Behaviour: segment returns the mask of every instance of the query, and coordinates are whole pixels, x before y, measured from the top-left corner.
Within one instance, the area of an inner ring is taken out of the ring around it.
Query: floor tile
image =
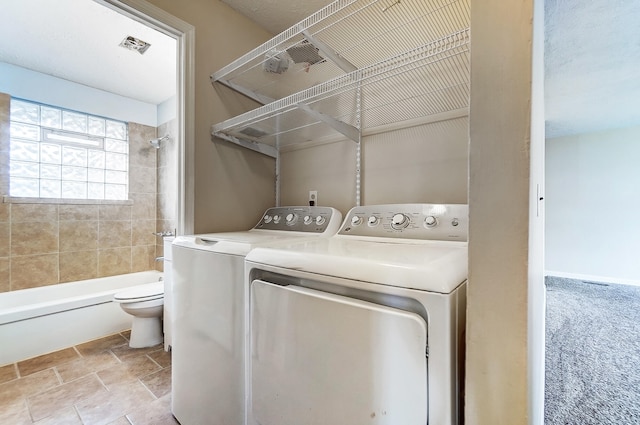
[[[2,407],[0,410],[0,424],[8,424],[15,425],[32,424],[31,418],[28,411],[26,403],[24,399],[20,398],[19,401],[12,404],[6,405],[0,401],[0,406]]]
[[[76,347],[82,356],[86,356],[102,352],[124,344],[128,344],[128,341],[124,337],[119,334],[114,334],[109,336],[85,343],[76,346]]]
[[[55,387],[61,383],[53,368],[51,368],[30,375],[17,381],[17,386],[20,392],[25,398],[45,391]]]
[[[164,349],[160,349],[160,350],[155,351],[148,354],[146,355],[149,357],[157,363],[163,368],[168,367],[171,365],[171,353],[169,352],[164,351]]]
[[[134,381],[124,384],[114,385],[112,389],[105,393],[99,393],[76,403],[76,408],[84,425],[105,425],[116,420],[134,409],[138,406],[148,404],[155,400],[153,396],[139,381]]]
[[[0,384],[18,378],[16,368],[14,364],[4,366],[0,367]]]
[[[68,407],[58,411],[47,417],[34,423],[34,424],[39,425],[83,425],[81,420],[74,407]]]
[[[166,368],[152,374],[146,376],[140,379],[149,390],[158,398],[160,398],[171,393],[171,368]]]
[[[128,346],[128,332],[123,332],[63,350],[0,368],[0,424],[21,425],[130,425],[134,423],[138,425],[178,425],[171,413],[171,354],[163,351],[162,345],[140,349],[133,349]]]
[[[108,392],[98,379],[96,375],[92,374],[85,377],[64,384],[31,397],[27,399],[32,418],[36,421],[47,417],[52,412],[65,407],[69,407],[78,402],[86,399],[97,394]]]
[[[94,354],[90,354],[79,359],[56,367],[58,373],[64,382],[68,382],[74,380],[91,373],[100,371],[122,364],[110,351],[104,351]]]
[[[127,345],[124,345],[112,348],[111,351],[122,361],[123,361],[134,356],[145,355],[149,353],[154,352],[163,347],[164,345],[160,344],[152,347],[142,348],[132,348]]]
[[[114,421],[109,423],[108,425],[131,425],[130,421],[124,416],[121,417]]]
[[[33,373],[41,371],[79,358],[78,354],[74,348],[68,348],[40,356],[30,359],[18,362],[18,369],[21,377],[27,376]]]
[[[128,415],[127,416],[133,425],[180,425],[171,413],[171,399],[170,395],[167,395],[154,401],[148,405],[139,407]]]

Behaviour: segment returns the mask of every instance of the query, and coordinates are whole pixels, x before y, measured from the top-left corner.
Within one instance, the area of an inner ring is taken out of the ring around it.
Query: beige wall
[[[242,54],[267,40],[272,36],[220,1],[202,0],[178,1],[172,0],[150,0],[149,2],[195,27],[195,138],[194,142],[195,162],[193,172],[195,176],[195,233],[248,229],[255,225],[264,210],[275,204],[275,163],[272,159],[221,140],[212,143],[210,131],[211,125],[257,106],[242,96],[218,86],[214,88],[210,82],[210,75]]]
[[[155,256],[156,202],[156,152],[147,141],[155,137],[156,128],[129,123],[129,167],[130,171],[129,192],[129,202],[80,204],[66,203],[0,203],[0,292],[153,269]],[[4,188],[2,195],[8,195],[8,156],[9,150],[8,123],[10,103],[10,95],[1,94],[0,102],[0,186]]]
[[[521,425],[528,423],[528,317],[528,249],[531,101],[531,85],[532,1],[510,2],[499,0],[471,1],[472,38],[471,43],[471,89],[469,187],[470,220],[468,301],[465,423],[469,425]]]
[[[449,203],[466,203],[468,188],[468,117],[453,119],[364,137],[361,143],[361,204],[366,205],[392,203],[413,203],[426,202]],[[319,204],[337,208],[344,214],[355,205],[356,145],[354,141],[346,140],[341,142],[283,153],[281,157],[281,193],[283,205],[307,204],[309,190],[317,190]]]

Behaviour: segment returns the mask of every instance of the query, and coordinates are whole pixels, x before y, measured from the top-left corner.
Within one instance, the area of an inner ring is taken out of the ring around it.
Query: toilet
[[[152,283],[145,284],[114,294],[114,301],[120,304],[121,308],[127,313],[133,316],[129,347],[136,348],[150,347],[160,344],[163,340],[163,334],[162,319],[164,304],[164,282],[160,281]]]

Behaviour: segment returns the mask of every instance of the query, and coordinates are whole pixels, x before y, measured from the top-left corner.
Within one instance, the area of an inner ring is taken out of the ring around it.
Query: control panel
[[[379,237],[390,237],[412,239],[462,241],[467,241],[468,229],[468,206],[464,204],[387,204],[355,207],[350,210],[339,232],[342,235],[349,235]]]
[[[292,206],[290,207],[277,207],[269,208],[263,215],[260,221],[253,229],[305,232],[314,233],[334,233],[341,224],[342,216],[338,210],[330,207],[308,206]]]

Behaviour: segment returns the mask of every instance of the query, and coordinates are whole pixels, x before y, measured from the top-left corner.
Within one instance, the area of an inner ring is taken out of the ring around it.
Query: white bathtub
[[[80,281],[0,293],[0,366],[44,354],[125,330],[131,328],[131,316],[123,312],[119,305],[112,301],[114,293],[133,286],[158,281],[163,274],[154,270],[136,273]]]

